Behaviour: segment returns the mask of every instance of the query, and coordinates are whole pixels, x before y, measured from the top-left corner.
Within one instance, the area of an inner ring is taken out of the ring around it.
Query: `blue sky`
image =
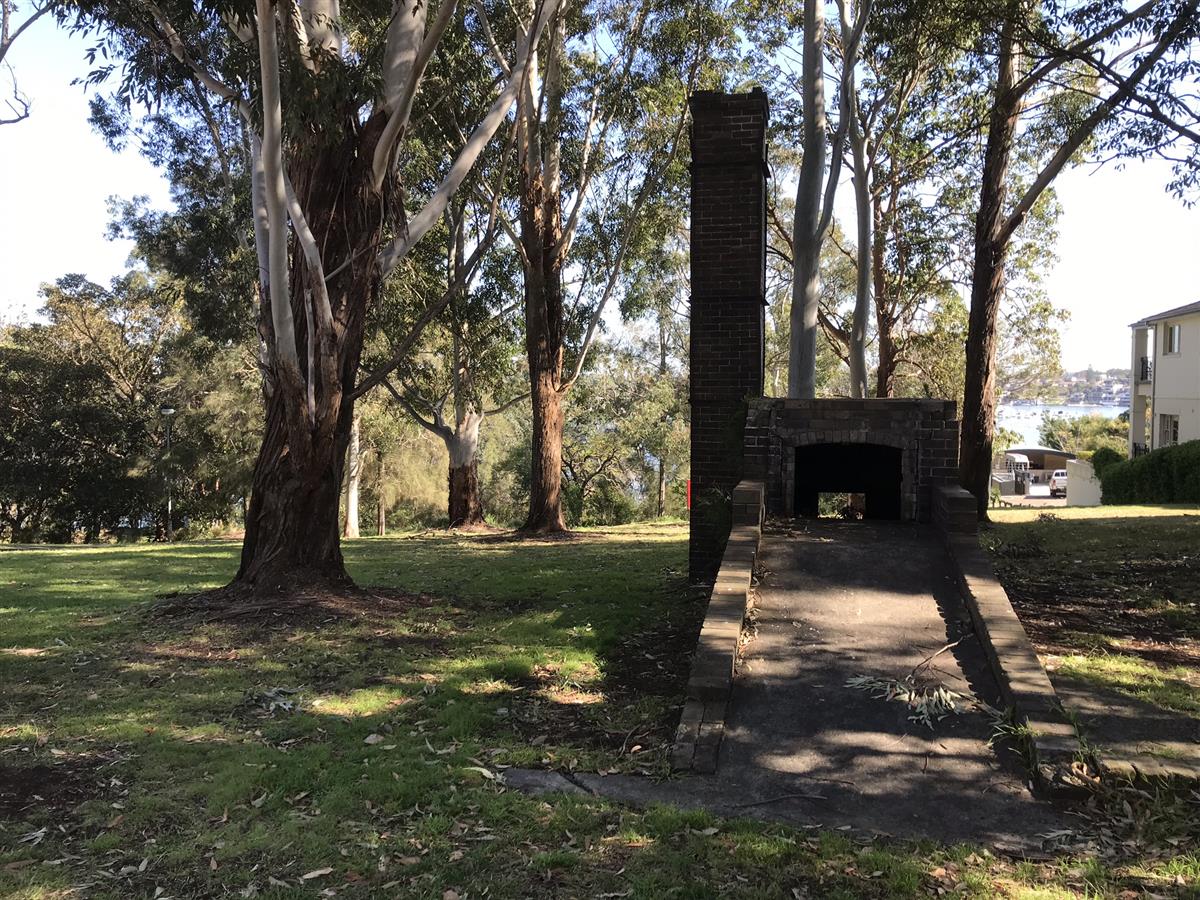
[[[0,318],[9,321],[33,317],[39,305],[38,285],[73,271],[102,282],[124,270],[129,243],[106,241],[107,197],[146,194],[156,206],[170,203],[165,179],[132,149],[114,155],[87,124],[87,99],[83,88],[69,83],[86,72],[84,44],[43,19],[17,41],[8,55],[22,88],[33,100],[33,116],[20,124],[0,127],[0,157],[4,172],[4,214],[0,216],[0,256],[4,261],[0,292]],[[1053,302],[1071,311],[1071,321],[1063,330],[1063,363],[1067,369],[1122,367],[1129,365],[1129,323],[1146,315],[1200,299],[1200,208],[1189,210],[1162,190],[1171,175],[1165,163],[1151,162],[1094,170],[1083,167],[1065,173],[1056,184],[1064,212],[1060,221],[1059,262],[1046,282]]]

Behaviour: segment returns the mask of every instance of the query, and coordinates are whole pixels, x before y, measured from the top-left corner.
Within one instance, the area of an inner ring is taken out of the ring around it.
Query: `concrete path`
[[[878,699],[845,683],[856,675],[901,680],[948,643],[962,641],[922,667],[920,683],[949,689],[996,706],[998,691],[952,578],[946,554],[932,530],[915,524],[821,521],[769,529],[764,535],[760,558],[765,574],[758,590],[756,637],[748,644],[734,687],[718,769],[721,791],[772,809],[774,817],[852,826],[900,836],[923,835],[944,840],[975,840],[1004,845],[1036,846],[1038,835],[1064,826],[1064,818],[1050,805],[1033,798],[1012,752],[1004,762],[988,745],[993,725],[983,710],[968,701],[962,715],[950,715],[931,728],[908,719],[911,710],[901,702]]]
[[[592,794],[639,806],[662,804],[809,827],[847,828],[900,838],[979,843],[1005,853],[1043,858],[1043,835],[1079,828],[1079,820],[1032,796],[1015,752],[990,748],[991,720],[973,701],[997,705],[998,691],[955,585],[942,544],[930,528],[908,524],[813,521],[766,529],[759,556],[765,574],[757,592],[757,632],[746,648],[727,712],[717,775],[692,775],[661,782],[639,776],[577,774],[511,769],[505,773],[509,786],[531,793],[556,792]],[[968,698],[961,715],[951,715],[930,727],[907,719],[911,711],[901,702],[879,699],[845,684],[856,675],[901,680],[943,647],[961,639],[957,646],[932,658],[918,683],[944,686]]]

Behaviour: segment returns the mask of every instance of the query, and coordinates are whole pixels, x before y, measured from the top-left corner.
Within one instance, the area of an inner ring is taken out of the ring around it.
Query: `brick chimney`
[[[730,529],[730,495],[742,475],[743,437],[748,399],[759,397],[763,392],[766,225],[766,128],[769,112],[767,97],[760,87],[747,94],[699,92],[691,96],[691,274],[690,375],[692,507],[690,517],[689,573],[693,580],[712,580],[718,567]]]

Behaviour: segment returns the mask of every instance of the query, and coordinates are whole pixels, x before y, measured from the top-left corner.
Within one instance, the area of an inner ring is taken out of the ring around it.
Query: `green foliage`
[[[1108,504],[1155,503],[1200,503],[1200,441],[1192,441],[1177,445],[1158,449],[1148,454],[1107,466],[1100,474],[1102,486],[1102,503]]]
[[[130,465],[149,436],[144,418],[128,414],[128,409],[112,402],[109,380],[100,366],[48,353],[47,328],[37,326],[27,329],[11,329],[0,340],[0,457],[0,524],[14,542],[28,542],[39,539],[70,540],[77,530],[93,538],[132,516],[136,519],[147,507],[151,486],[137,465]]]
[[[1002,427],[997,427],[993,442],[993,453],[1001,457],[1010,448],[1018,444],[1021,439],[1021,435],[1014,430]]]
[[[1108,417],[1098,413],[1071,417],[1047,413],[1043,417],[1039,432],[1039,439],[1044,446],[1079,454],[1107,449],[1122,457],[1127,446],[1129,427],[1128,421]]]
[[[253,350],[237,345],[215,344],[191,330],[180,309],[178,284],[166,277],[134,269],[104,287],[73,274],[43,288],[45,324],[9,328],[0,339],[0,394],[11,400],[2,412],[6,465],[0,473],[0,521],[11,539],[66,541],[159,532],[163,525],[168,482],[175,502],[175,523],[203,532],[235,515],[248,492],[260,406],[260,382]],[[171,453],[167,454],[161,404],[173,406]]]
[[[1098,448],[1092,453],[1091,461],[1093,469],[1097,476],[1102,478],[1104,471],[1114,464],[1118,464],[1126,460],[1125,454],[1109,446],[1103,446]]]

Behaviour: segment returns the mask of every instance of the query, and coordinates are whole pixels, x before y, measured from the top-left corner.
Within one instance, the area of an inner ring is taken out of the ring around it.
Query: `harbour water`
[[[1095,414],[1103,415],[1108,418],[1115,418],[1129,408],[1125,406],[1015,404],[1000,404],[997,408],[996,425],[1014,431],[1021,435],[1021,444],[1027,446],[1040,445],[1039,432],[1044,413],[1069,418]]]

